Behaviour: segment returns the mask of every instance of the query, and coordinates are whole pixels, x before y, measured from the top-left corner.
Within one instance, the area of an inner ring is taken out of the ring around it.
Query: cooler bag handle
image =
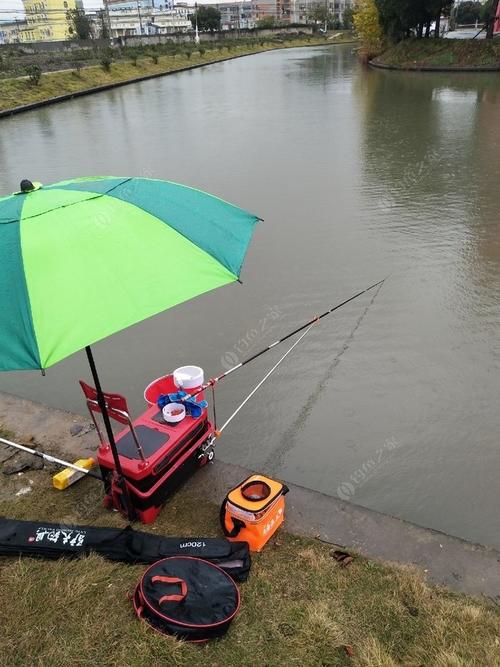
[[[175,584],[179,584],[181,589],[181,593],[179,594],[164,595],[159,599],[158,603],[161,604],[166,601],[177,602],[184,600],[187,595],[188,589],[186,582],[180,578],[174,577],[162,576],[158,575],[151,578],[151,583],[162,582],[160,583]]]
[[[233,524],[232,530],[228,530],[225,520],[226,512],[226,506],[228,501],[227,496],[221,505],[219,519],[220,517],[220,522],[223,532],[226,537],[234,538],[238,535],[241,529],[245,527],[245,523],[237,518],[231,517]]]

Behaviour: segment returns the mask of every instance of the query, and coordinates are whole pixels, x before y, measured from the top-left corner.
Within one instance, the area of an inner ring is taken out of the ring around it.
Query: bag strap
[[[219,515],[220,523],[222,529],[225,536],[228,537],[233,538],[237,536],[241,530],[241,529],[245,527],[245,523],[237,518],[231,517],[233,524],[232,531],[227,528],[225,519],[226,515],[226,507],[228,500],[226,496],[221,506]]]
[[[187,595],[188,590],[187,583],[183,580],[179,578],[175,577],[162,576],[158,575],[151,578],[151,583],[155,584],[155,583],[159,582],[169,584],[179,584],[181,589],[181,593],[177,594],[165,595],[160,598],[158,602],[160,604],[167,601],[174,602],[179,602],[185,599]]]

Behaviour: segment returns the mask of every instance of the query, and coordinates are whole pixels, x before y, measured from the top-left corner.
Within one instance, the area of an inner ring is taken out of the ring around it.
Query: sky
[[[23,7],[22,0],[0,0],[0,21],[23,16]],[[84,6],[89,9],[102,6],[102,0],[83,0]],[[61,7],[62,5],[62,0],[61,1]]]
[[[13,19],[17,17],[21,18],[23,15],[23,7],[22,0],[0,0],[0,21],[5,20]],[[83,3],[86,9],[95,9],[103,6],[102,0],[83,0]],[[210,4],[211,2],[215,2],[218,0],[204,0],[205,4]],[[63,0],[61,0],[61,7]]]

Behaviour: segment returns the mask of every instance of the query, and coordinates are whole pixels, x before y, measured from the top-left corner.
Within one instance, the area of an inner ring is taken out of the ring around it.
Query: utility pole
[[[143,33],[143,29],[142,18],[140,10],[140,0],[137,0],[137,8],[139,21],[140,27],[140,34],[142,37]]]
[[[200,39],[198,29],[198,6],[196,1],[195,4],[195,43],[199,45]]]

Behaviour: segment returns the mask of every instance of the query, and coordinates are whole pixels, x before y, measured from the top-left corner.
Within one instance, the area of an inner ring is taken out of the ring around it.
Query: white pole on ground
[[[64,467],[68,467],[72,469],[97,478],[98,476],[86,469],[63,460],[25,446],[0,437],[0,442],[8,446],[42,458],[47,461],[60,465]]]

